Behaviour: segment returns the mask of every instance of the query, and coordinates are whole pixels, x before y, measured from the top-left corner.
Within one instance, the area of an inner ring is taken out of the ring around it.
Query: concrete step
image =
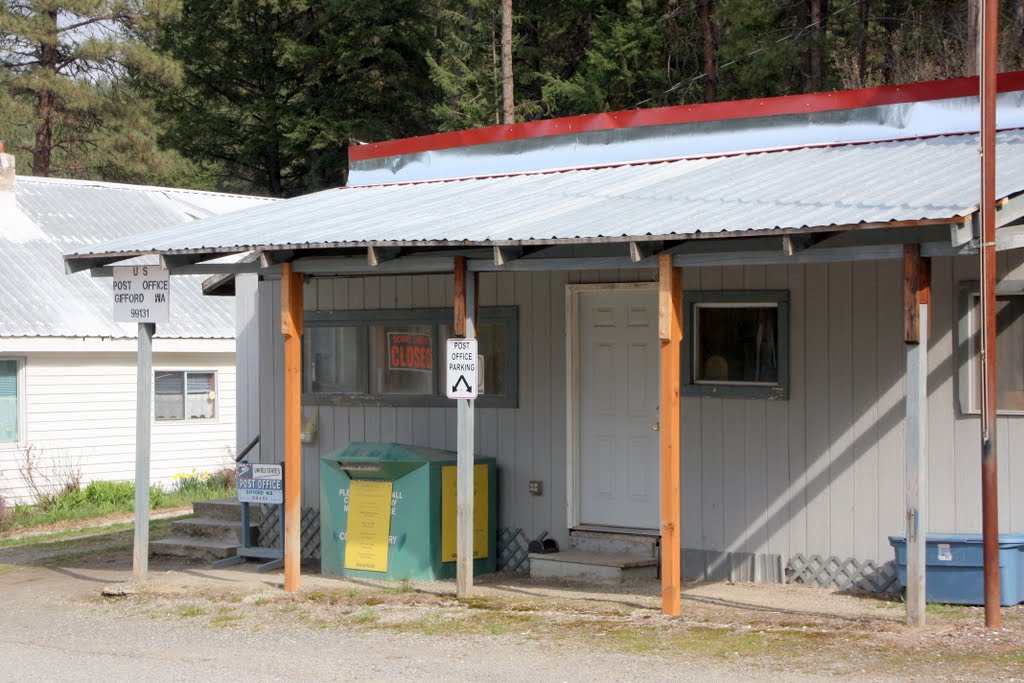
[[[215,520],[220,520],[238,523],[241,519],[241,504],[233,498],[193,502],[194,517]],[[258,523],[261,518],[260,506],[252,505],[250,509],[251,523]]]
[[[537,578],[553,578],[576,579],[606,583],[620,583],[636,580],[650,580],[658,578],[658,560],[653,557],[641,557],[631,554],[599,552],[570,549],[558,553],[542,554],[530,554],[530,576]]]
[[[210,540],[216,540],[233,543],[241,543],[243,539],[241,521],[233,522],[215,519],[195,517],[174,522],[171,526],[172,533],[179,537],[183,537]],[[254,545],[258,539],[259,528],[257,524],[250,524],[249,544]]]
[[[163,556],[184,557],[199,560],[211,561],[236,556],[238,544],[220,541],[191,538],[169,538],[150,542],[150,556]]]
[[[570,530],[569,549],[591,552],[628,555],[646,558],[659,558],[660,536],[655,532],[649,532],[637,530],[594,530],[577,528]]]

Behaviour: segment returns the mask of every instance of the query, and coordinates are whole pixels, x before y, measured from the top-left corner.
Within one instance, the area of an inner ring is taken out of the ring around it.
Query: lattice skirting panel
[[[302,546],[302,558],[320,559],[320,511],[312,508],[305,508],[302,512],[301,530]],[[279,517],[279,507],[275,505],[265,505],[263,509],[262,521],[259,526],[259,546],[264,547],[278,547],[280,530]]]
[[[797,554],[790,558],[785,571],[787,583],[800,583],[858,593],[877,593],[895,591],[899,589],[898,576],[894,561],[879,563],[872,560],[860,562],[853,558],[841,558],[834,556],[824,558],[819,555],[809,555]]]
[[[499,531],[497,542],[497,566],[500,571],[523,574],[529,574],[530,564],[528,550],[528,540],[521,528],[506,528]]]

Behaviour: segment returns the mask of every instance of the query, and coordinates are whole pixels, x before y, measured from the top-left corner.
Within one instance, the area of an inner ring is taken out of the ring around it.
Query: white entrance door
[[[659,385],[659,347],[657,337],[657,292],[651,288],[607,291],[581,291],[578,295],[579,328],[577,332],[578,366],[579,521],[583,524],[651,529],[659,528],[659,435],[657,430]]]

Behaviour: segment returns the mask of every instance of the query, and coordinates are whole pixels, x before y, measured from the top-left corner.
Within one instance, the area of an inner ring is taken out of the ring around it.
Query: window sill
[[[742,399],[784,400],[789,399],[787,387],[776,385],[753,385],[719,384],[706,383],[696,384],[683,384],[681,390],[682,396],[710,397],[719,398]]]
[[[312,406],[361,407],[451,408],[456,407],[457,402],[444,396],[406,395],[391,395],[381,396],[365,394],[330,394],[324,393],[310,394],[302,395],[302,404]],[[478,408],[518,408],[513,398],[483,395],[474,402]]]

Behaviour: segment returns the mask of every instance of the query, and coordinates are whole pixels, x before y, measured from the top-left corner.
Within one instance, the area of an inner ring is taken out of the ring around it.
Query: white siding
[[[134,353],[26,353],[25,384],[26,421],[23,444],[0,444],[0,484],[9,500],[23,500],[28,492],[19,473],[29,446],[45,468],[81,471],[83,485],[92,480],[134,480],[135,446],[136,361]],[[154,353],[153,364],[157,370],[212,370],[217,372],[217,415],[213,420],[153,421],[150,481],[168,484],[176,473],[217,469],[229,465],[235,446],[235,380],[234,353]]]
[[[885,561],[893,557],[886,536],[904,532],[904,350],[901,313],[901,263],[895,260],[852,264],[690,268],[683,271],[686,289],[786,289],[791,293],[790,399],[775,401],[685,397],[682,402],[683,456],[683,547],[696,549],[782,554],[809,553]],[[477,410],[477,452],[497,457],[499,465],[499,526],[521,527],[530,538],[545,530],[564,542],[566,538],[565,284],[572,283],[652,280],[651,271],[606,271],[602,272],[482,274],[480,280],[480,304],[519,306],[519,408]],[[933,262],[933,335],[929,345],[930,488],[931,532],[976,532],[980,530],[979,426],[977,416],[960,416],[955,395],[956,282],[977,277],[975,260],[943,258]],[[319,411],[319,439],[304,449],[304,504],[318,505],[318,459],[356,440],[390,440],[451,449],[455,446],[455,409],[304,406],[304,416]],[[311,279],[305,290],[307,310],[447,307],[453,303],[450,275],[365,278]],[[278,283],[260,283],[260,350],[259,365],[263,443],[281,449],[281,344]],[[1024,416],[999,418],[1000,529],[1004,532],[1024,532],[1024,498],[1009,493],[1024,488]],[[1022,278],[1024,257],[1002,255],[1001,276]],[[545,483],[543,496],[530,496],[526,483],[536,478]]]

